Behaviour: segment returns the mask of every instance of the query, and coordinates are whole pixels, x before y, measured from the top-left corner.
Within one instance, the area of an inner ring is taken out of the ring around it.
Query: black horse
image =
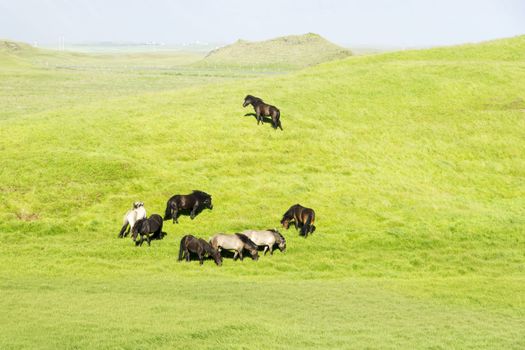
[[[198,213],[199,214],[203,209],[207,208],[211,210],[213,209],[212,200],[210,195],[202,191],[194,190],[191,194],[185,195],[173,195],[167,202],[164,219],[165,220],[173,219],[173,223],[178,223],[178,217],[183,213],[189,212],[192,221]]]
[[[166,233],[162,232],[163,222],[162,217],[157,214],[152,214],[149,218],[145,218],[137,221],[133,227],[132,232],[132,238],[136,245],[137,246],[141,246],[144,241],[144,235],[146,238],[146,240],[149,246],[152,239],[162,239]],[[137,238],[140,233],[141,239],[137,242]]]
[[[263,122],[263,116],[270,116],[272,120],[272,125],[274,129],[281,128],[279,129],[283,130],[280,120],[280,112],[278,108],[272,105],[267,104],[261,99],[257,97],[251,95],[247,95],[244,100],[243,107],[247,107],[250,103],[253,106],[256,116],[258,126],[260,122]]]
[[[310,234],[314,232],[316,228],[314,225],[315,219],[315,213],[313,209],[304,207],[299,204],[295,204],[288,209],[283,216],[281,223],[284,228],[288,229],[291,221],[293,221],[296,229],[301,228],[300,232],[305,238]]]
[[[186,235],[181,239],[179,251],[178,261],[182,261],[185,257],[187,262],[191,261],[190,260],[190,253],[194,253],[197,254],[199,261],[202,266],[205,255],[212,257],[217,265],[220,266],[222,265],[222,258],[218,250],[216,250],[207,242],[201,238],[197,238],[191,235]]]

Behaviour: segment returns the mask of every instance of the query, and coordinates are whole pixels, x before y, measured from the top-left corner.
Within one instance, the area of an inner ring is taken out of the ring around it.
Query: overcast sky
[[[145,42],[152,41],[173,44],[198,41],[216,43],[229,43],[238,39],[261,40],[289,34],[318,33],[336,43],[348,46],[387,46],[402,47],[444,45],[479,41],[525,34],[525,0],[419,0],[372,0],[368,1],[340,0],[269,0],[261,1],[239,0],[189,0],[185,1],[153,0],[144,1],[124,0],[0,0],[0,38],[43,44],[56,43],[61,35],[69,43],[109,41],[122,42]]]

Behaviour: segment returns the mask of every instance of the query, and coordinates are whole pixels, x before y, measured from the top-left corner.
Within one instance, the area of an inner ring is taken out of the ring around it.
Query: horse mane
[[[265,103],[264,102],[261,98],[251,95],[247,95],[245,98],[245,100],[248,99],[252,100],[252,102],[256,103],[259,102]]]
[[[254,242],[245,235],[241,233],[235,233],[235,235],[239,237],[243,243],[248,245],[253,249],[257,249],[258,247]]]
[[[205,239],[199,238],[199,241],[203,247],[206,252],[210,254],[214,254],[216,251],[212,246],[212,245],[204,240]]]
[[[205,192],[197,190],[193,190],[192,194],[196,195],[200,197],[204,197],[211,198],[211,195],[210,195]]]
[[[273,232],[275,236],[276,235],[279,236],[284,244],[286,244],[286,240],[284,236],[276,229],[268,229],[267,231]]]

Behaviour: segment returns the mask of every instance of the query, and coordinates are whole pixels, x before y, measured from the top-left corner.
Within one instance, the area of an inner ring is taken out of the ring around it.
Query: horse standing
[[[222,258],[218,250],[214,249],[209,243],[204,240],[200,238],[199,239],[191,235],[186,235],[181,239],[179,251],[178,261],[182,261],[185,256],[187,262],[191,261],[190,260],[190,253],[194,253],[197,254],[201,266],[203,263],[203,261],[206,254],[212,257],[217,265],[220,266],[222,265]]]
[[[258,248],[256,244],[251,241],[248,237],[242,234],[236,233],[235,235],[221,234],[216,234],[210,239],[210,243],[212,247],[220,252],[222,249],[235,251],[233,259],[235,260],[238,256],[242,262],[243,259],[243,255],[242,253],[244,249],[248,250],[253,260],[258,260],[259,257],[258,252]]]
[[[267,230],[246,230],[241,233],[245,235],[258,246],[264,246],[264,256],[268,250],[272,256],[273,254],[273,248],[276,243],[278,245],[278,249],[282,252],[286,252],[286,241],[284,237],[275,229],[269,229]]]
[[[134,226],[137,221],[146,217],[146,211],[144,207],[144,202],[134,202],[133,208],[126,213],[123,218],[123,225],[119,233],[118,238],[122,238],[128,235],[130,231]]]
[[[135,242],[137,246],[142,246],[144,239],[144,235],[146,238],[149,247],[151,239],[159,238],[159,239],[163,237],[162,226],[163,228],[163,220],[161,216],[157,214],[152,214],[149,218],[145,218],[140,220],[136,222],[132,230],[132,238]],[[140,241],[136,241],[139,233],[141,237]],[[154,234],[150,237],[151,232]]]
[[[315,219],[315,213],[313,209],[304,207],[299,204],[295,204],[288,209],[283,216],[281,223],[284,228],[287,229],[289,228],[289,224],[293,221],[295,228],[299,228],[301,229],[300,233],[306,238],[310,234],[314,232],[316,228],[314,225]]]
[[[191,194],[185,195],[175,195],[170,198],[167,202],[165,212],[164,220],[173,219],[173,223],[178,223],[178,218],[182,212],[189,212],[192,220],[205,208],[212,210],[213,208],[211,195],[208,194],[202,191],[194,190]]]
[[[280,120],[280,112],[278,108],[272,105],[267,104],[261,99],[257,97],[251,95],[247,95],[244,100],[243,107],[247,107],[250,103],[253,106],[256,116],[258,126],[260,122],[264,122],[263,119],[264,116],[270,116],[272,120],[272,125],[274,129],[281,128],[279,129],[283,130]]]

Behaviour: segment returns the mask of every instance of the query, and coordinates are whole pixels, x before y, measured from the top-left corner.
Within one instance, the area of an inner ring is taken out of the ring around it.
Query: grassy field
[[[41,67],[14,59],[0,71],[11,83],[0,78],[4,115],[0,120],[0,232],[1,348],[235,348],[342,348],[525,349],[525,36],[480,44],[348,58],[285,75],[254,79],[236,74],[178,85],[161,76],[153,89],[143,88],[134,71],[121,67],[122,77],[108,92],[83,85],[85,75],[79,71],[67,72],[77,87],[60,91],[64,77],[53,68],[39,91],[32,90]],[[220,268],[209,262],[177,263],[178,241],[186,233],[207,237],[216,232],[234,232],[249,228],[277,227],[283,211],[296,202],[317,210],[316,232],[305,241],[292,229],[283,232],[289,245],[286,253],[242,262],[226,260]],[[193,221],[183,216],[178,226],[165,221],[166,239],[136,249],[129,239],[116,239],[122,216],[134,200],[144,200],[149,214],[162,212],[170,195],[200,189],[213,194],[214,211],[205,211]],[[279,106],[284,132],[259,125],[240,104],[248,92]],[[80,94],[84,86],[93,94]]]

